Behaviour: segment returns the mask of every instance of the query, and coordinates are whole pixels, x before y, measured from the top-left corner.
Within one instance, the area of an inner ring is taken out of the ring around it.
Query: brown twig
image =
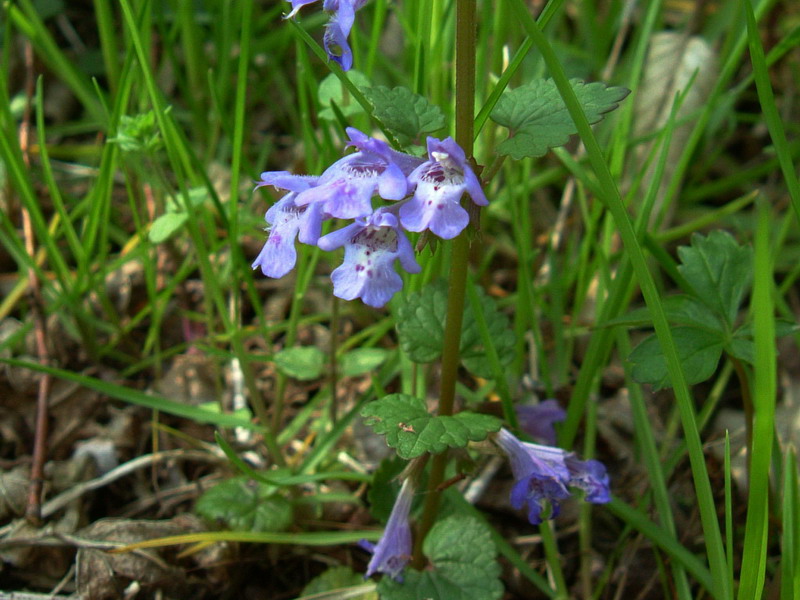
[[[44,477],[44,465],[47,453],[48,415],[48,401],[51,383],[49,374],[42,374],[38,389],[32,464],[25,519],[37,526],[41,520],[41,500]],[[30,268],[28,274],[30,305],[34,321],[34,330],[37,355],[40,363],[46,366],[49,362],[49,354],[47,344],[46,320],[44,314],[44,304],[36,271]],[[28,40],[25,44],[24,52],[26,71],[26,103],[19,134],[20,147],[26,167],[30,167],[29,145],[30,127],[35,81],[34,60],[32,44]],[[32,222],[28,209],[23,206],[21,212],[26,251],[35,261],[35,239]]]

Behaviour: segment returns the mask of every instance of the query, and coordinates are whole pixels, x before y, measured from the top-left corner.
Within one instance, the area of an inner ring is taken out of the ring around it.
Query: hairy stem
[[[453,411],[459,359],[459,352],[464,306],[469,244],[466,230],[453,241],[448,296],[447,317],[445,326],[440,395],[438,415],[451,415]],[[461,146],[468,157],[472,154],[475,83],[475,66],[476,8],[475,0],[456,0],[456,96],[455,101],[456,125],[455,140]],[[448,458],[446,451],[433,457],[426,498],[414,549],[413,566],[421,568],[424,562],[421,549],[423,541],[434,522],[441,498],[440,486],[444,478]]]

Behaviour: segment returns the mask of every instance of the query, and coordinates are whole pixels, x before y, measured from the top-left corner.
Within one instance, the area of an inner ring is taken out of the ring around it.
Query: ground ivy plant
[[[611,499],[605,466],[554,446],[553,422],[563,417],[561,409],[545,402],[520,420],[508,394],[504,402],[504,418],[456,408],[455,395],[458,368],[505,386],[504,370],[514,359],[515,340],[508,318],[482,289],[467,294],[468,245],[482,242],[469,232],[477,226],[479,210],[491,203],[490,185],[498,168],[485,168],[473,159],[476,13],[474,1],[456,1],[455,130],[448,132],[448,111],[408,88],[377,85],[351,67],[358,63],[347,38],[365,0],[325,0],[322,7],[330,15],[322,39],[333,73],[319,86],[319,97],[325,106],[320,118],[340,125],[346,136],[344,147],[353,149],[318,174],[264,171],[255,187],[273,187],[284,195],[266,211],[267,240],[252,266],[270,278],[284,277],[298,261],[297,242],[331,253],[343,249],[343,262],[331,272],[332,294],[341,300],[361,302],[374,311],[391,304],[402,353],[418,365],[441,361],[440,389],[387,394],[363,406],[361,417],[397,453],[392,469],[376,471],[374,487],[396,482],[379,495],[374,511],[385,519],[385,532],[376,542],[362,541],[368,557],[366,576],[383,574],[377,590],[384,599],[434,598],[491,600],[503,594],[494,542],[484,521],[462,512],[452,500],[441,499],[447,478],[457,474],[455,452],[489,452],[507,457],[515,480],[508,502],[516,509],[525,509],[532,525],[557,516],[561,502],[578,492],[587,501],[600,504]],[[542,78],[499,93],[489,115],[501,140],[489,162],[538,156],[564,143],[577,131],[555,83]],[[264,481],[250,487],[238,478],[203,499],[199,507],[208,517],[231,521],[232,499],[246,508],[244,516],[255,526],[271,527],[254,507],[258,497],[289,512],[292,502]],[[622,88],[573,80],[570,85],[591,124],[616,108],[629,92]],[[322,375],[326,363],[318,350],[301,348],[285,350],[273,357],[281,372],[305,378]],[[405,291],[411,277],[423,277],[418,248],[437,240],[450,242],[431,246],[449,255],[449,279],[415,283],[416,292]],[[366,112],[381,135],[353,127],[347,119]],[[298,18],[315,0],[290,0],[288,18]],[[518,423],[534,423],[525,431]],[[342,578],[338,571],[327,578]]]
[[[690,246],[679,247],[678,254],[681,262],[676,266],[671,265],[668,270],[683,293],[665,297],[663,304],[668,318],[673,327],[674,339],[688,384],[700,383],[710,378],[716,370],[723,355],[736,363],[741,375],[745,365],[752,367],[755,363],[755,349],[753,335],[753,314],[741,315],[742,303],[751,293],[753,252],[751,247],[740,245],[728,232],[717,230],[706,235],[694,234]],[[670,386],[664,355],[654,335],[647,335],[627,358],[633,365],[632,375],[638,382],[652,385],[656,390]],[[638,309],[613,323],[640,326],[649,323],[648,309]],[[796,323],[778,319],[776,323],[776,336],[792,334],[797,328]],[[750,387],[745,377],[743,387]]]
[[[739,320],[740,306],[750,288],[752,276],[752,247],[739,245],[731,235],[723,231],[714,231],[706,236],[694,234],[690,246],[678,248],[678,253],[681,263],[670,271],[684,293],[665,298],[664,305],[668,318],[674,326],[673,335],[688,383],[693,384],[707,380],[715,371],[723,352],[736,359],[753,364],[753,347],[751,319]],[[667,387],[669,381],[665,360],[655,337],[651,334],[637,346],[628,358],[634,364],[633,375],[639,382],[651,384],[657,389]],[[631,324],[638,324],[649,315],[645,309],[630,313],[624,320]]]
[[[715,230],[706,235],[693,234],[690,245],[678,248],[679,265],[667,264],[667,270],[683,293],[667,297],[662,301],[667,317],[672,327],[673,340],[688,384],[702,383],[712,377],[724,356],[732,363],[741,385],[747,436],[747,446],[751,448],[754,412],[753,390],[754,386],[753,372],[756,362],[753,313],[742,315],[742,303],[751,293],[753,273],[753,248],[739,244],[727,231]],[[652,385],[655,390],[670,387],[669,373],[662,349],[655,335],[650,334],[635,347],[628,357],[632,365],[632,375],[638,382]],[[649,312],[645,307],[612,322],[617,325],[640,326],[649,324]],[[779,337],[798,331],[796,323],[779,319],[775,322],[775,335]]]

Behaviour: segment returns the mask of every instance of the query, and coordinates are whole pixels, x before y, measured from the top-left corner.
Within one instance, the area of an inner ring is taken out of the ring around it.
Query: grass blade
[[[221,413],[169,400],[169,399],[70,371],[42,365],[32,362],[7,358],[0,358],[0,362],[14,367],[30,369],[37,372],[46,373],[65,380],[74,382],[108,396],[125,402],[189,419],[202,423],[207,423],[225,427],[242,427],[253,430],[261,430],[260,426],[253,423],[249,420],[235,415]]]
[[[754,258],[754,284],[751,307],[754,317],[754,331],[755,353],[753,401],[752,449],[749,456],[750,462],[748,503],[738,600],[755,600],[761,598],[766,574],[766,562],[769,522],[770,473],[774,436],[777,377],[773,289],[773,265],[770,248],[770,212],[766,203],[762,203],[759,209]]]
[[[794,211],[800,221],[800,184],[796,173],[791,151],[787,139],[782,119],[777,108],[769,77],[764,50],[760,40],[755,15],[750,0],[745,0],[741,3],[745,12],[747,24],[747,36],[758,95],[763,113],[788,189]]]
[[[800,597],[800,547],[800,489],[798,485],[797,459],[794,448],[788,448],[784,461],[783,494],[783,527],[781,569],[781,600],[794,600]]]

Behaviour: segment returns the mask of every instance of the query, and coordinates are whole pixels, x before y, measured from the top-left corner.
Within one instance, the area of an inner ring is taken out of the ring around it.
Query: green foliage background
[[[663,597],[800,598],[800,508],[793,440],[776,432],[776,411],[791,410],[779,381],[794,381],[785,358],[797,352],[797,279],[800,274],[797,102],[792,101],[800,18],[796,3],[769,0],[696,4],[549,1],[536,15],[524,1],[481,1],[474,153],[490,202],[473,243],[471,280],[479,287],[464,344],[497,353],[494,362],[477,353],[471,369],[485,379],[463,377],[457,392],[471,403],[521,400],[522,381],[532,381],[544,397],[560,397],[568,408],[559,444],[610,461],[614,499],[606,509],[581,508],[568,559],[558,549],[567,542],[544,524],[538,563],[530,563],[505,530],[485,529],[504,562],[541,596],[600,598],[629,593],[617,574],[637,547],[660,566],[649,573]],[[8,368],[36,369],[95,390],[107,401],[137,405],[190,422],[215,425],[229,438],[237,426],[257,430],[265,463],[283,468],[275,501],[285,509],[294,489],[313,488],[310,515],[322,514],[324,482],[347,483],[346,501],[356,505],[355,485],[371,478],[340,458],[353,425],[368,402],[391,392],[421,396],[437,384],[435,367],[418,366],[422,344],[406,334],[409,307],[450,269],[446,243],[420,252],[423,274],[405,280],[404,296],[379,313],[354,303],[331,305],[328,275],[339,259],[302,246],[295,275],[268,283],[249,267],[265,238],[263,215],[274,193],[251,191],[260,171],[285,169],[316,174],[342,155],[345,124],[373,133],[383,128],[396,141],[419,151],[427,134],[445,137],[452,126],[453,3],[447,0],[372,1],[358,14],[352,41],[359,75],[336,87],[318,45],[325,16],[310,6],[295,23],[280,19],[289,3],[144,1],[69,3],[20,0],[0,5],[0,265],[3,274],[0,319],[17,323],[0,342],[0,358]],[[221,391],[215,411],[144,390],[192,347],[221,369],[236,363],[251,413],[232,413]],[[722,407],[746,412],[753,441],[747,487],[732,478],[729,455],[714,460],[708,448],[728,444],[711,426]],[[242,540],[325,547],[377,536],[374,529],[343,532],[310,526],[300,517],[297,536],[274,532],[222,531]],[[608,447],[609,373],[627,397],[631,422],[623,457]],[[573,137],[535,129],[536,118],[511,114],[515,100],[528,110],[530,82],[543,80],[545,109],[561,116]],[[42,367],[24,343],[36,327],[28,290],[38,280],[51,342],[62,344]],[[331,377],[357,377],[368,371],[372,380],[350,401],[331,412]],[[578,80],[603,83],[607,101],[582,116]],[[136,271],[136,302],[121,302],[109,280]],[[369,118],[380,98],[418,107],[413,116],[390,110]],[[313,337],[316,325],[335,332],[333,347]],[[464,565],[451,565],[455,582],[462,586]],[[705,58],[699,69],[688,68],[700,47]],[[617,102],[620,107],[592,129],[590,125]],[[175,335],[179,320],[199,334]],[[295,390],[304,389],[303,406],[291,405]],[[690,496],[675,498],[677,484],[687,484]],[[601,572],[592,570],[594,553],[603,555]],[[30,215],[30,232],[22,231],[22,211]]]

